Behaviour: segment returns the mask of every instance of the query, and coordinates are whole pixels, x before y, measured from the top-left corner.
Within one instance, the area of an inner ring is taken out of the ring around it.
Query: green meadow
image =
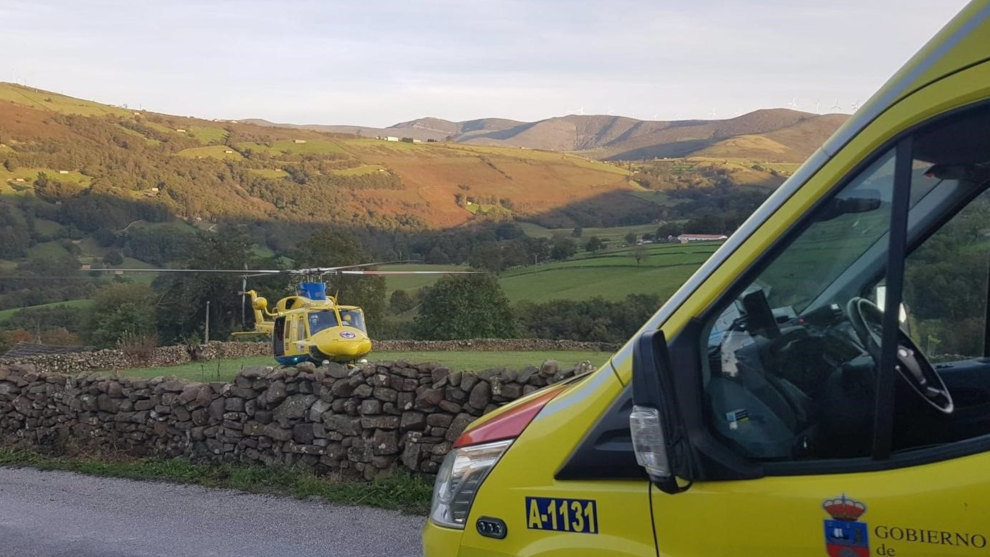
[[[569,260],[510,269],[499,275],[499,282],[511,302],[523,301],[546,302],[555,299],[587,300],[596,297],[612,300],[620,300],[631,294],[655,294],[666,299],[719,247],[719,243],[694,243],[690,244],[649,244],[641,246],[643,258],[637,263],[633,248],[626,247],[589,254],[583,254]],[[436,282],[441,275],[387,276],[388,295],[397,290],[413,291]],[[391,270],[464,270],[463,267],[437,265],[396,265],[382,267]]]
[[[132,114],[130,110],[80,99],[19,85],[6,83],[0,85],[0,101],[11,101],[18,104],[22,104],[48,112],[64,113],[101,116],[105,115],[128,116]]]
[[[536,224],[527,222],[517,223],[527,236],[539,238],[568,237],[573,239],[580,244],[587,241],[590,237],[595,236],[608,242],[615,243],[624,243],[624,237],[631,232],[639,237],[646,233],[655,233],[658,225],[652,224],[604,228],[582,228],[580,237],[573,237],[573,228],[563,229],[554,229],[546,228]],[[632,194],[637,195],[642,192],[636,192]]]
[[[528,366],[539,366],[547,360],[556,360],[562,368],[570,368],[583,361],[588,361],[598,368],[611,358],[611,352],[589,351],[418,351],[386,352],[374,351],[368,357],[369,362],[386,361],[404,361],[414,363],[439,363],[455,371],[478,371],[497,368],[522,369]],[[140,378],[150,378],[162,376],[171,376],[193,381],[231,381],[242,368],[253,366],[277,366],[276,362],[268,355],[236,359],[195,362],[174,366],[130,369],[113,372],[125,377]]]
[[[191,148],[180,151],[176,155],[189,158],[214,158],[224,160],[243,160],[242,155],[236,151],[224,145],[211,145],[207,146]]]
[[[76,308],[87,308],[92,305],[92,300],[73,300],[61,302],[57,302],[27,307],[29,308],[15,308],[3,310],[0,310],[0,322],[8,321],[19,311],[23,309],[32,309],[53,308],[64,305],[64,306]]]
[[[342,153],[345,151],[336,142],[327,140],[317,139],[308,139],[304,140],[279,140],[268,143],[246,142],[237,143],[239,149],[249,149],[256,152],[266,152],[272,155],[293,154],[313,154]]]

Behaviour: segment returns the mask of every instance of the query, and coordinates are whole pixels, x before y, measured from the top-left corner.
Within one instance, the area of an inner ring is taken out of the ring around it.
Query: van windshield
[[[759,277],[757,282],[772,308],[787,308],[788,312],[800,314],[811,306],[817,307],[860,294],[864,279],[878,276],[886,258],[894,177],[894,155],[892,150],[875,162],[818,211],[816,219]],[[915,169],[910,204],[914,210],[940,181],[925,179],[924,172],[929,165],[918,164]]]

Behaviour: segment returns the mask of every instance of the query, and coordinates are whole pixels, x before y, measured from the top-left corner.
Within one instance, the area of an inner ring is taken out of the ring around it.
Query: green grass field
[[[219,143],[223,142],[226,138],[228,134],[223,128],[202,126],[192,126],[187,129],[188,133],[204,144]]]
[[[454,371],[477,371],[496,368],[521,369],[531,365],[539,367],[546,360],[556,360],[564,368],[572,367],[578,363],[587,360],[597,367],[605,363],[612,353],[589,351],[514,351],[502,352],[480,351],[414,351],[410,352],[372,352],[367,359],[372,362],[379,361],[405,361],[413,363],[433,362],[442,364]],[[119,372],[123,377],[150,378],[161,376],[171,376],[194,381],[229,381],[244,367],[277,365],[273,358],[268,356],[260,356],[237,359],[196,362],[168,367],[128,369]]]
[[[619,175],[629,175],[630,173],[627,169],[619,165],[597,160],[583,156],[559,152],[515,147],[473,145],[469,144],[443,143],[444,147],[453,150],[458,150],[481,154],[493,154],[503,156],[519,153],[519,157],[531,160],[551,161],[558,160],[565,160],[578,166],[607,172]]]
[[[249,172],[266,178],[275,179],[279,179],[290,176],[289,174],[283,170],[277,169],[248,169]]]
[[[387,170],[387,168],[380,165],[372,164],[364,164],[355,167],[337,170],[332,171],[334,174],[342,176],[353,176],[369,174]]]
[[[59,169],[46,168],[42,167],[18,167],[11,171],[6,170],[3,166],[0,166],[0,183],[6,183],[16,191],[31,188],[39,173],[45,173],[49,179],[65,183],[74,183],[82,187],[88,187],[91,182],[91,178],[76,171],[68,171],[64,174],[60,173]],[[22,182],[16,182],[17,178],[23,180]]]
[[[35,218],[33,224],[35,233],[44,236],[52,237],[58,233],[62,229],[62,225],[54,221],[39,218]]]
[[[159,123],[145,120],[141,123],[148,127],[167,134],[178,133],[176,129]]]
[[[349,147],[365,154],[371,151],[395,152],[404,153],[428,148],[426,144],[421,143],[417,144],[399,141],[387,141],[376,139],[349,139],[341,141],[345,148]]]
[[[393,275],[386,277],[387,293],[387,297],[396,290],[402,290],[413,291],[426,286],[434,284],[442,275]],[[382,265],[381,270],[426,271],[435,271],[468,270],[467,266],[445,265],[411,264],[402,264],[400,265]]]
[[[631,294],[656,294],[665,300],[719,247],[716,243],[700,244],[653,244],[645,246],[645,257],[637,263],[630,248],[607,251],[566,261],[509,270],[500,277],[499,282],[511,302],[521,301],[546,302],[555,299],[585,300],[598,297],[608,300],[620,300]]]
[[[614,301],[621,300],[634,293],[655,294],[664,299],[670,296],[697,269],[697,265],[678,266],[658,268],[642,267],[622,270],[613,268],[606,271],[595,267],[563,269],[550,269],[500,279],[500,283],[508,298],[515,302],[524,300],[539,303],[557,299],[585,300],[597,297]]]
[[[237,160],[242,160],[243,156],[239,153],[224,145],[211,145],[207,146],[185,149],[177,153],[178,156],[189,158],[209,158]]]
[[[0,88],[0,101],[12,101],[17,104],[27,105],[37,109],[53,112],[87,115],[100,115],[111,114],[121,116],[132,116],[132,111],[125,109],[102,104],[35,89],[28,87],[10,83],[1,83]]]
[[[539,238],[550,238],[559,236],[572,238],[579,243],[584,242],[593,235],[614,244],[624,243],[624,236],[631,232],[639,237],[646,233],[654,233],[657,228],[657,224],[652,224],[605,228],[583,228],[581,237],[576,238],[572,236],[573,229],[549,229],[533,223],[522,222],[517,223],[527,236]],[[636,192],[633,194],[639,196],[648,192]],[[659,194],[664,196],[667,194]]]
[[[92,305],[92,300],[73,300],[61,302],[56,302],[23,308],[16,308],[4,310],[0,310],[0,322],[8,321],[13,317],[15,313],[23,309],[30,309],[51,308],[63,305],[76,308],[86,308]]]
[[[570,260],[510,269],[499,275],[499,283],[512,303],[523,301],[544,302],[555,299],[587,300],[598,296],[608,300],[622,300],[629,294],[650,293],[666,298],[671,294],[719,247],[720,243],[694,243],[690,244],[649,244],[644,246],[644,258],[637,264],[632,248],[623,247],[594,254],[582,253]],[[436,282],[442,275],[387,276],[387,297],[397,290],[413,291]],[[389,270],[456,270],[461,268],[455,266],[435,265],[396,265],[382,267]]]
[[[243,142],[237,144],[238,148],[243,149],[249,149],[256,152],[266,152],[273,155],[290,154],[311,154],[344,153],[344,149],[335,142],[327,140],[315,139],[307,139],[300,143],[296,143],[295,140],[283,140],[275,141],[270,145],[253,142]]]

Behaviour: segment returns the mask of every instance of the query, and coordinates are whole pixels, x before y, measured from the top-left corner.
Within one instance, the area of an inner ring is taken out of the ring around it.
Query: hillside
[[[512,148],[436,143],[390,142],[352,135],[330,134],[296,128],[265,127],[245,122],[210,121],[112,107],[11,84],[0,85],[0,195],[16,197],[31,194],[47,201],[85,205],[81,200],[105,196],[130,203],[153,206],[191,222],[227,219],[290,220],[385,228],[446,228],[485,218],[524,218],[553,211],[566,204],[589,201],[599,196],[639,190],[627,169],[577,156]],[[480,133],[497,124],[479,121],[471,125]]]
[[[842,114],[818,115],[786,109],[767,109],[724,120],[647,121],[618,116],[590,115],[571,115],[526,123],[494,118],[455,122],[434,118],[422,118],[383,128],[331,125],[306,125],[293,127],[333,133],[353,133],[366,137],[389,136],[438,141],[448,140],[464,144],[526,148],[579,153],[590,158],[605,160],[638,160],[669,157],[708,156],[757,159],[769,162],[801,163],[849,117]],[[269,123],[262,120],[250,120],[260,125],[287,125]]]
[[[430,265],[462,265],[519,275],[505,288],[533,296],[541,283],[550,297],[607,291],[616,297],[638,283],[630,277],[588,288],[604,278],[599,267],[567,263],[604,247],[647,242],[683,233],[730,233],[797,165],[774,160],[795,158],[814,145],[821,130],[841,119],[784,111],[763,111],[736,119],[714,122],[642,122],[627,118],[570,116],[532,124],[496,119],[454,123],[428,118],[404,123],[386,133],[406,140],[377,139],[356,128],[347,133],[182,117],[111,106],[11,84],[0,85],[0,309],[40,305],[31,320],[22,315],[0,328],[0,342],[13,341],[10,332],[72,345],[82,330],[79,307],[44,306],[56,302],[87,303],[106,285],[128,279],[143,301],[150,283],[156,292],[179,287],[148,274],[124,279],[79,271],[87,266],[268,268],[298,265],[331,265],[337,255],[361,261],[421,260]],[[231,330],[239,320],[238,285],[209,282],[157,298],[159,338],[174,340],[196,332],[204,304],[189,300],[208,295],[219,324]],[[669,152],[691,153],[691,157],[654,159],[639,162],[593,160],[617,149],[655,150],[658,137]],[[666,294],[691,271],[688,264],[637,276]],[[360,300],[371,318],[386,303],[382,295]],[[462,142],[413,140],[414,133],[456,135]],[[642,254],[635,247],[625,256],[638,271]],[[401,319],[390,325],[393,334],[403,334]],[[560,262],[565,268],[550,274],[548,262]],[[614,306],[614,314],[629,315],[629,308]]]

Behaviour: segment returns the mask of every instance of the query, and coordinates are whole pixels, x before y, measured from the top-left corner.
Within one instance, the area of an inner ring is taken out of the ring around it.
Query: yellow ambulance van
[[[608,364],[594,372],[543,390],[480,418],[461,435],[439,471],[423,543],[425,556],[707,556],[716,555],[847,556],[990,555],[990,108],[990,0],[977,0],[965,8],[754,213]]]

